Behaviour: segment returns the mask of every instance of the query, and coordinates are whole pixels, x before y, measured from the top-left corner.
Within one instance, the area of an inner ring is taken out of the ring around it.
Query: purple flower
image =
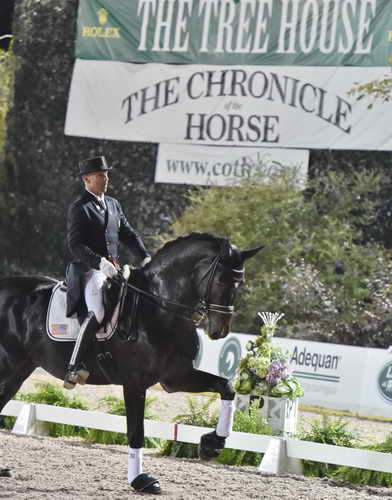
[[[282,370],[281,375],[281,379],[284,380],[290,377],[291,375],[291,370],[286,364]]]
[[[287,379],[290,375],[290,371],[288,367],[284,361],[273,361],[270,365],[266,379],[267,383],[271,385],[275,385],[283,379]]]

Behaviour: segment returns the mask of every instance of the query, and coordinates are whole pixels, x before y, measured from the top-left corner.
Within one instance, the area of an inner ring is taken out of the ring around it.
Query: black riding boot
[[[89,312],[82,324],[75,345],[64,381],[64,388],[69,389],[73,389],[77,383],[84,384],[89,376],[89,372],[81,366],[81,362],[92,339],[98,329],[99,325],[93,312]]]

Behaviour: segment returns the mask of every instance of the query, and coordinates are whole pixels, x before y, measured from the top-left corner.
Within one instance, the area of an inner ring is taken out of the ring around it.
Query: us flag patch
[[[63,335],[67,334],[68,329],[68,325],[66,324],[51,324],[51,333],[54,335]]]

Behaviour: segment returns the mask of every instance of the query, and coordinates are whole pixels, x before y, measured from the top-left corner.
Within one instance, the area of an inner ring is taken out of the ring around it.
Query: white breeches
[[[105,282],[107,278],[102,272],[103,271],[93,269],[87,272],[85,276],[85,285],[84,294],[87,307],[87,311],[93,311],[99,324],[104,320],[104,313],[103,294],[102,289]]]

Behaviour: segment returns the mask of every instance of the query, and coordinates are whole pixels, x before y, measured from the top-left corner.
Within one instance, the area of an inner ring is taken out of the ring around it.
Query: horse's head
[[[231,246],[228,240],[204,233],[193,233],[168,243],[155,255],[147,272],[153,285],[154,296],[161,298],[162,310],[168,310],[176,315],[185,319],[192,319],[197,326],[203,320],[207,320],[206,331],[211,339],[224,338],[230,332],[231,321],[234,310],[234,301],[236,290],[244,282],[245,276],[244,265],[245,261],[257,253],[262,247],[243,251]]]
[[[214,256],[203,259],[196,265],[196,278],[199,284],[199,290],[200,298],[198,310],[201,318],[208,318],[206,328],[206,332],[210,338],[214,340],[226,337],[230,331],[232,316],[234,312],[234,302],[237,289],[245,282],[245,269],[244,265],[245,261],[261,250],[262,246],[249,250],[242,251],[229,245],[225,239],[226,245]]]

